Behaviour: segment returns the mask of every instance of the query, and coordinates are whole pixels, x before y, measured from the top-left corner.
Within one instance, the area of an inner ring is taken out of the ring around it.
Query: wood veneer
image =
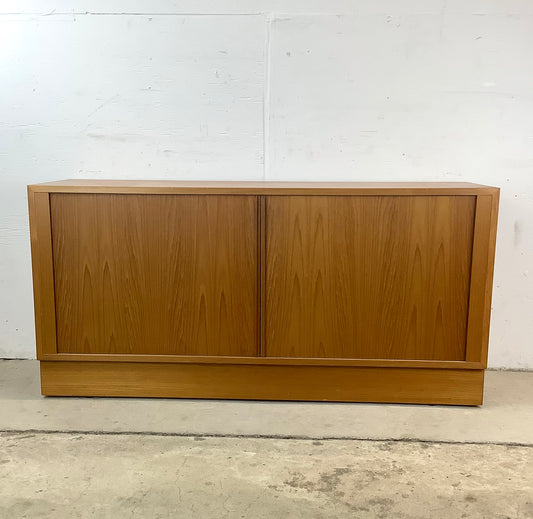
[[[41,362],[42,387],[45,394],[60,396],[100,396],[133,397],[141,395],[151,397],[269,400],[304,400],[348,402],[352,401],[369,402],[448,404],[477,405],[482,404],[484,371],[480,370],[456,370],[448,369],[426,370],[403,368],[325,367],[275,366],[260,365],[243,367],[231,365],[145,363],[65,362]]]
[[[475,196],[270,196],[267,205],[266,354],[270,356],[450,360],[465,360],[468,305]]]
[[[41,365],[43,395],[147,396],[438,403],[478,405],[482,402],[483,370],[486,366],[499,189],[466,183],[321,183],[119,181],[75,180],[28,186],[34,282],[37,352]]]
[[[238,196],[74,194],[52,194],[50,199],[53,235],[58,353],[85,353],[234,355],[257,355],[257,285],[256,196]]]
[[[30,189],[34,192],[94,193],[137,194],[203,194],[292,195],[296,194],[331,195],[345,195],[349,194],[368,195],[430,195],[452,195],[456,194],[467,195],[487,194],[492,196],[498,192],[498,188],[471,183],[457,182],[302,182],[206,181],[137,180],[73,179],[32,185]]]

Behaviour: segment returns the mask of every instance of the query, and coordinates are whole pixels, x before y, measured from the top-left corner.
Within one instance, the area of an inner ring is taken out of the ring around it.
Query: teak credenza
[[[312,183],[71,180],[28,186],[37,345],[43,395],[124,396],[385,402],[481,405],[486,364],[499,188],[463,183]]]

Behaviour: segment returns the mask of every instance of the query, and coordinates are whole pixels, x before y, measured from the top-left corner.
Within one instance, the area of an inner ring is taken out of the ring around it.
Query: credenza
[[[467,183],[333,183],[68,180],[28,186],[37,350],[43,395],[164,397],[481,405],[487,356],[499,188]]]

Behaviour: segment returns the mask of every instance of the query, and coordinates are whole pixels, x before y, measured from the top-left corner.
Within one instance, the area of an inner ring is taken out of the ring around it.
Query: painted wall
[[[502,187],[490,350],[490,366],[533,369],[533,2],[527,0],[345,0],[241,0],[77,1],[74,9],[65,1],[4,2],[0,3],[0,357],[34,358],[34,329],[25,184],[65,178],[281,179],[474,181]]]

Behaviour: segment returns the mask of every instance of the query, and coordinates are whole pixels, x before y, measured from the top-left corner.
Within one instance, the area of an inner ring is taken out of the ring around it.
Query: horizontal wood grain
[[[201,355],[167,355],[99,354],[59,353],[59,354],[42,355],[42,360],[53,361],[112,362],[174,363],[218,364],[261,365],[285,365],[304,366],[308,365],[319,366],[343,366],[366,367],[403,367],[427,369],[465,369],[474,370],[483,368],[481,362],[424,360],[382,359],[319,358],[269,357],[245,357]]]
[[[271,195],[267,198],[266,313],[265,351],[268,357],[327,357],[388,359],[465,360],[466,334],[475,202],[474,196],[404,196],[346,197],[309,196],[281,197]]]
[[[75,194],[55,194],[51,196],[57,320],[58,351],[65,353],[167,354],[230,355],[245,356],[258,354],[257,315],[257,217],[256,196],[214,196]]]
[[[483,370],[422,370],[406,368],[373,368],[293,366],[259,366],[116,363],[94,362],[41,362],[41,386],[43,395],[134,397],[151,397],[310,401],[417,403],[460,405],[481,405],[483,396]]]
[[[477,184],[457,182],[320,182],[271,182],[267,181],[247,182],[195,181],[147,180],[105,180],[75,179],[39,184],[29,186],[35,191],[63,193],[109,193],[180,194],[232,194],[265,195],[271,194],[284,195],[313,194],[345,195],[349,194],[368,195],[426,195],[433,194],[464,195],[487,194],[492,193],[494,188]]]

